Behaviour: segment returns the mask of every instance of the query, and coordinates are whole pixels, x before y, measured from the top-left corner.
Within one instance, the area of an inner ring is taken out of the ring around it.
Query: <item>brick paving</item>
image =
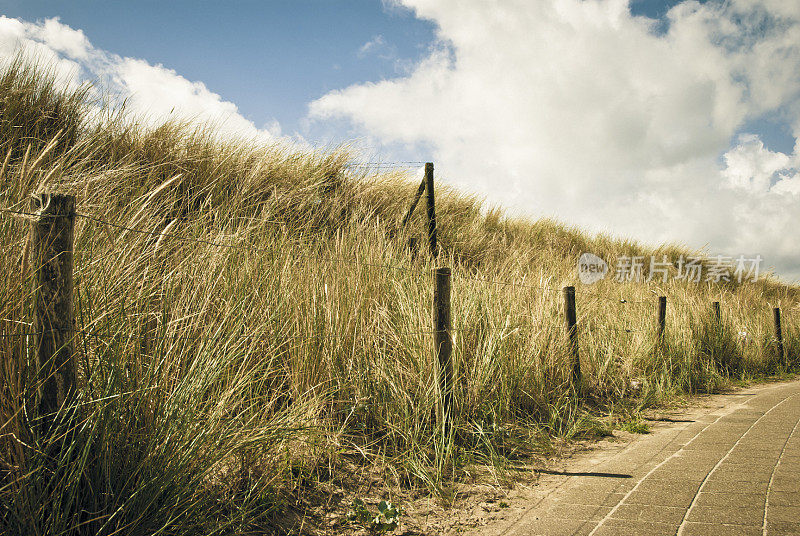
[[[695,412],[688,421],[660,427],[655,433],[642,436],[612,455],[561,476],[554,490],[515,518],[485,533],[507,536],[636,536],[800,535],[800,381],[762,386],[719,398],[724,402],[714,410]]]

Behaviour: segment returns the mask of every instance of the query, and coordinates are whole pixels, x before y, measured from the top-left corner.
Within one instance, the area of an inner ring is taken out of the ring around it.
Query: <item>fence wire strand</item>
[[[176,234],[145,230],[112,222],[90,215],[77,212],[73,216],[103,225],[130,232],[179,241],[206,245],[216,247],[273,254],[273,250],[242,244],[231,244]],[[75,330],[76,334],[92,337],[105,338],[128,338],[185,340],[230,339],[234,338],[245,339],[295,339],[302,338],[308,340],[333,337],[342,337],[342,334],[320,335],[301,335],[271,334],[267,335],[249,334],[231,337],[185,336],[162,336],[142,335],[135,337],[130,334],[112,334],[81,330]],[[455,276],[463,280],[474,281],[490,285],[496,285],[514,288],[560,293],[563,289],[547,285],[514,282],[455,273]],[[337,263],[388,270],[397,270],[417,276],[430,276],[429,272],[390,264],[364,262],[328,254],[327,260]],[[648,305],[657,306],[657,299],[647,300],[634,300],[622,296],[618,297],[603,295],[598,292],[585,292],[582,297],[624,305]],[[482,331],[501,332],[531,327],[521,324],[496,328],[450,328],[452,333],[469,333]],[[21,217],[28,220],[43,217],[37,213],[0,207],[0,213],[9,214],[13,217]],[[48,332],[0,333],[0,338],[36,336]],[[641,333],[645,330],[622,327],[606,326],[602,328],[622,333]],[[388,335],[404,336],[434,334],[434,330],[408,332],[387,332]],[[391,164],[425,165],[425,162],[410,161]],[[302,258],[319,259],[319,257],[306,254],[296,254]],[[383,164],[369,161],[362,166]],[[584,321],[578,320],[578,325],[586,325]]]

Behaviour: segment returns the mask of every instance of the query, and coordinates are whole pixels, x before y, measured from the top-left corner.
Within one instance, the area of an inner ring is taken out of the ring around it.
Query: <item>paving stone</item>
[[[564,502],[560,502],[552,507],[547,515],[563,519],[574,519],[599,521],[611,511],[611,507],[604,506],[577,504],[572,504]]]
[[[800,505],[800,492],[770,491],[768,498],[770,507],[775,506],[795,506]]]
[[[614,492],[592,491],[587,490],[578,494],[570,498],[571,503],[584,505],[607,506],[615,506],[625,497],[626,493]]]
[[[708,472],[697,471],[677,470],[664,466],[663,466],[648,476],[648,479],[664,481],[693,482],[701,482],[706,479]]]
[[[767,524],[767,536],[796,536],[800,535],[800,522],[777,521],[773,522],[768,519]]]
[[[767,521],[796,522],[800,523],[800,505],[796,504],[792,505],[776,505],[770,502],[767,513]]]
[[[795,461],[787,461],[784,457],[781,461],[776,471],[777,473],[781,473],[785,472],[791,474],[796,474],[800,473],[800,458]]]
[[[726,524],[756,526],[761,526],[763,522],[763,508],[731,507],[705,506],[695,506],[687,517],[687,521],[716,524]]]
[[[796,475],[776,475],[769,488],[773,491],[794,492],[800,491],[800,475],[794,474]]]
[[[752,457],[730,456],[722,463],[727,467],[749,467],[756,471],[767,472],[771,473],[774,469],[778,459],[764,459],[760,457]]]
[[[752,527],[737,525],[714,524],[686,522],[680,536],[762,536],[762,532],[761,527]]]
[[[657,505],[688,508],[691,504],[696,493],[696,486],[691,489],[687,489],[675,490],[671,492],[666,492],[662,490],[638,491],[633,493],[625,500],[625,504],[653,505]]]
[[[530,520],[524,519],[519,524],[515,525],[513,534],[536,536],[576,536],[582,534],[587,534],[592,530],[592,526],[586,527],[586,522],[582,520],[551,518],[548,517]],[[585,526],[587,530],[583,530]]]
[[[547,535],[644,536],[676,535],[681,526],[680,536],[758,536],[800,535],[800,434],[791,435],[800,414],[800,382],[759,386],[747,392],[755,396],[741,397],[726,395],[708,400],[727,407],[718,411],[710,406],[705,415],[694,409],[693,424],[655,426],[653,435],[636,438],[631,445],[604,459],[599,455],[569,476],[543,478],[542,482],[559,483],[562,487],[554,491],[553,495],[497,533],[509,536]],[[631,475],[623,479],[599,475],[603,473]],[[767,512],[767,532],[762,531],[765,508]]]
[[[664,464],[660,469],[677,472],[688,472],[700,474],[708,474],[715,466],[718,461],[718,458],[714,458],[709,460],[695,460],[691,459],[671,460]]]
[[[693,481],[681,481],[677,480],[669,481],[657,480],[649,477],[640,482],[633,494],[651,491],[659,492],[666,495],[683,492],[690,492],[693,494],[697,492],[701,484],[700,482]]]
[[[622,504],[611,514],[611,519],[642,522],[652,522],[674,524],[680,524],[682,521],[686,512],[686,507],[671,507],[656,505],[628,504]]]
[[[726,466],[721,466],[707,476],[709,481],[755,482],[763,482],[768,483],[772,476],[772,469],[768,470],[762,470],[750,469],[745,466],[734,467]]]
[[[637,522],[633,521],[608,519],[594,533],[595,536],[674,536],[678,526],[677,524],[667,524],[648,522]]]
[[[717,493],[705,491],[699,494],[696,503],[697,506],[713,506],[730,508],[733,507],[740,507],[763,508],[765,503],[765,496],[759,493],[755,494],[729,493]]]
[[[712,492],[754,494],[752,493],[765,494],[769,483],[765,481],[763,482],[745,482],[726,480],[709,480],[704,484],[703,491]]]

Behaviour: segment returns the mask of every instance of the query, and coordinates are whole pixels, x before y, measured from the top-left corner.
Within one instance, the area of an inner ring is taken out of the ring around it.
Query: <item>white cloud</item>
[[[775,186],[787,179],[785,173],[792,171],[792,160],[790,156],[779,152],[773,152],[765,148],[762,141],[756,135],[745,134],[740,136],[738,145],[725,153],[724,158],[727,167],[723,170],[723,175],[732,187],[747,190],[753,193],[764,193],[769,191]],[[778,191],[786,190],[783,186]]]
[[[350,120],[359,134],[375,137],[386,143],[426,143],[433,151],[439,176],[525,214],[555,216],[567,222],[650,241],[677,241],[728,253],[760,253],[790,277],[800,276],[800,239],[786,232],[800,225],[800,211],[794,209],[799,157],[766,151],[759,139],[737,136],[743,122],[780,110],[800,134],[800,10],[797,3],[777,0],[684,1],[670,10],[665,32],[645,17],[632,17],[626,0],[510,0],[500,3],[477,0],[402,0],[401,4],[438,25],[439,45],[405,77],[332,91],[311,104],[310,116],[318,120]]]
[[[360,47],[358,52],[358,56],[363,58],[369,53],[386,46],[386,42],[382,35],[377,35]]]
[[[92,47],[89,41],[81,30],[75,30],[66,25],[60,23],[56,17],[52,19],[47,19],[42,23],[33,26],[27,25],[27,33],[34,39],[43,43],[58,52],[64,53],[72,58],[84,60],[89,59]]]
[[[102,84],[119,99],[126,102],[126,109],[138,120],[150,125],[156,125],[170,118],[213,124],[221,135],[231,135],[263,142],[275,142],[280,135],[280,126],[272,119],[262,129],[241,115],[236,105],[210,90],[201,82],[191,82],[173,70],[160,65],[152,65],[144,60],[119,56],[93,47],[83,32],[63,24],[56,18],[34,23],[0,16],[0,58],[11,58],[20,50],[53,69],[63,84],[75,84],[88,80]]]

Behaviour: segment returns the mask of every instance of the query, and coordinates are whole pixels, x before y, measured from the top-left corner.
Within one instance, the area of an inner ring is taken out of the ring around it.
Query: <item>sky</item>
[[[705,249],[708,254],[762,256],[786,280],[800,279],[800,51],[800,2],[781,0],[511,0],[323,0],[206,2],[178,0],[155,2],[0,0],[0,57],[9,57],[21,46],[50,61],[65,85],[88,80],[126,100],[131,111],[152,124],[174,116],[215,122],[223,133],[317,147],[348,143],[359,148],[367,161],[434,161],[437,179],[478,195],[516,215],[553,218],[589,230],[650,243],[672,242]]]

